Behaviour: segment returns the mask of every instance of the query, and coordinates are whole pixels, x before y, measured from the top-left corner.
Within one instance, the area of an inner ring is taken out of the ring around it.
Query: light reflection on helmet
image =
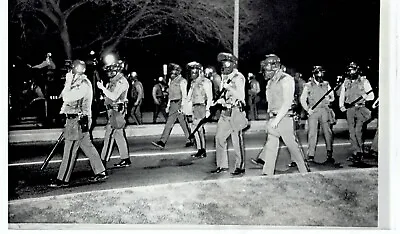
[[[86,65],[84,61],[80,60],[74,60],[72,64],[72,69],[73,73],[78,74],[82,74],[84,73],[86,69]]]

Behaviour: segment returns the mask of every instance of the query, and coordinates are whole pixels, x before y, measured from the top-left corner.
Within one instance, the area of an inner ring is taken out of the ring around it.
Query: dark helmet
[[[193,61],[193,62],[188,63],[186,67],[188,71],[189,70],[195,69],[199,70],[202,70],[203,68],[201,64],[197,62]]]
[[[354,62],[350,62],[350,63],[347,67],[347,72],[346,70],[347,75],[351,78],[357,78],[361,73],[360,68],[358,64]]]
[[[125,67],[125,63],[121,60],[116,61],[118,62],[114,62],[104,66],[103,69],[104,71],[109,72],[114,72],[115,74],[114,76],[119,72],[123,71],[124,67]]]
[[[188,63],[186,67],[189,73],[191,79],[195,79],[199,77],[203,71],[203,66],[199,63],[194,61],[189,63]]]
[[[312,73],[315,78],[319,78],[320,79],[324,76],[325,72],[325,71],[322,66],[313,66],[313,68]]]
[[[182,67],[181,69],[180,65],[173,63],[169,63],[168,66],[168,70],[171,74],[172,71],[175,71],[180,74],[182,70]]]
[[[234,69],[237,65],[237,60],[236,56],[235,56],[230,53],[222,52],[223,53],[219,53],[217,57],[218,62],[222,62],[221,73],[226,75],[232,73]]]
[[[261,69],[261,70],[264,74],[265,79],[271,79],[275,74],[281,67],[281,64],[280,59],[277,55],[273,54],[266,55],[266,58],[260,63]]]
[[[72,63],[72,69],[75,74],[82,74],[84,73],[86,69],[86,65],[84,61],[80,60],[74,60]]]

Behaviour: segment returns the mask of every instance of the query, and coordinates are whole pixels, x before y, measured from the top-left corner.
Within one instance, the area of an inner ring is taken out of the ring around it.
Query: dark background
[[[337,75],[342,75],[346,65],[351,61],[355,61],[361,64],[364,74],[368,76],[373,88],[378,89],[379,51],[379,32],[380,2],[376,0],[288,0],[296,3],[298,8],[289,15],[273,18],[269,17],[268,21],[260,23],[252,34],[250,41],[240,46],[239,51],[239,70],[246,76],[248,72],[258,74],[260,60],[267,54],[274,53],[280,56],[282,63],[292,71],[302,72],[304,80],[309,77],[313,65],[321,65],[325,67],[328,80],[334,84]],[[211,41],[207,43],[200,43],[190,38],[185,38],[176,32],[176,27],[172,24],[162,30],[161,35],[143,40],[129,41],[123,41],[117,48],[120,57],[126,60],[129,65],[129,70],[135,70],[143,83],[145,90],[145,104],[142,108],[146,111],[152,110],[151,90],[155,79],[162,74],[162,65],[171,62],[177,63],[184,67],[188,62],[197,61],[205,65],[212,65],[217,66],[216,57],[219,52],[231,50]],[[9,23],[9,66],[16,65],[9,70],[9,78],[10,90],[19,85],[21,80],[25,80],[34,75],[24,64],[37,64],[42,62],[48,50],[52,52],[58,68],[62,66],[64,59],[62,45],[58,34],[44,34],[26,43],[20,43],[20,25],[13,23]],[[75,17],[71,24],[87,24],[101,16],[101,12],[95,12],[85,9],[80,17]],[[70,27],[71,42],[82,39],[88,32],[80,31],[80,27]],[[85,59],[90,50],[87,48],[74,50],[74,58]],[[287,1],[279,0],[273,0],[274,4],[287,7]],[[263,79],[258,75],[257,78],[263,83]],[[271,24],[275,32],[271,34]]]

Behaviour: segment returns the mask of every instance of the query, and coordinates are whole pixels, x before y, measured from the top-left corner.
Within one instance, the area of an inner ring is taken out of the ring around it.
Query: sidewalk
[[[62,131],[61,127],[56,129],[44,129],[22,130],[15,130],[9,131],[9,144],[40,142],[51,142],[57,140]],[[160,123],[158,124],[128,125],[126,128],[126,137],[137,137],[160,136],[164,128],[164,123]],[[261,132],[265,131],[265,120],[258,120],[256,121],[249,121],[251,127],[245,131],[247,132]],[[100,139],[104,137],[104,133],[105,131],[104,126],[95,127],[92,134],[94,139]],[[347,121],[344,119],[338,119],[336,124],[332,130],[339,130],[348,129]],[[217,123],[215,122],[205,124],[205,129],[207,133],[212,135],[216,133]],[[183,132],[179,124],[175,124],[170,136],[179,135],[183,135]],[[375,119],[368,124],[367,129],[377,129],[377,120]],[[148,120],[152,119],[152,113],[144,113],[144,120]],[[105,119],[101,119],[98,121],[101,125],[105,123]],[[303,120],[302,122],[307,130],[307,121]],[[263,118],[262,114],[259,118]],[[145,121],[146,123],[151,121]]]

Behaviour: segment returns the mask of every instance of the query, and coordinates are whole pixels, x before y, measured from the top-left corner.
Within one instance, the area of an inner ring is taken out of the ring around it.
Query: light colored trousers
[[[327,109],[325,108],[316,108],[313,113],[309,116],[308,121],[308,150],[307,155],[312,157],[315,156],[316,147],[317,143],[318,135],[319,125],[321,125],[325,140],[326,148],[327,151],[332,151],[333,149],[333,135],[331,125],[329,122],[329,114]]]
[[[302,155],[300,146],[294,134],[294,127],[293,118],[285,116],[280,122],[276,128],[272,128],[267,123],[267,130],[268,134],[266,143],[264,147],[264,154],[265,163],[263,167],[263,174],[269,175],[273,175],[275,168],[276,164],[276,160],[278,156],[279,144],[280,136],[287,147],[291,155],[291,159],[296,163],[298,168],[301,173],[306,173],[307,169]],[[270,121],[274,119],[275,118],[271,118]]]
[[[64,148],[63,157],[59,170],[58,174],[57,179],[67,182],[70,180],[70,177],[76,162],[78,148],[80,147],[84,153],[89,159],[90,164],[92,169],[95,174],[98,174],[105,171],[103,164],[100,159],[100,157],[96,149],[92,143],[90,139],[90,135],[88,132],[84,132],[82,138],[78,140],[65,140]]]
[[[223,110],[217,125],[217,130],[215,138],[216,146],[216,159],[217,167],[224,168],[229,168],[228,162],[227,143],[227,138],[231,135],[232,143],[235,153],[235,168],[244,169],[245,167],[245,157],[243,141],[242,130],[236,130],[232,123],[232,119],[235,118],[235,115],[241,114],[237,108],[233,108],[231,116],[225,116],[225,111]]]

